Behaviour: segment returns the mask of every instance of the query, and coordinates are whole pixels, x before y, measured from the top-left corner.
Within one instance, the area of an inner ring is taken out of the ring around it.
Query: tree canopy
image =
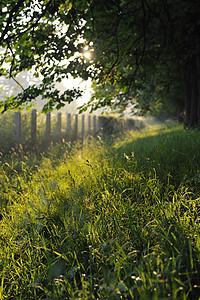
[[[16,79],[16,75],[25,70],[32,70],[35,76],[42,75],[42,83],[38,85],[32,85],[27,88],[22,88],[21,92],[15,97],[9,97],[6,101],[1,103],[4,111],[10,108],[21,107],[39,95],[49,101],[44,107],[44,111],[49,111],[55,107],[58,109],[82,95],[78,89],[68,89],[62,94],[55,87],[55,82],[59,82],[70,75],[74,77],[78,76],[85,80],[91,77],[95,86],[95,92],[89,104],[92,110],[104,106],[118,106],[123,108],[131,101],[140,106],[140,112],[156,109],[156,102],[159,106],[159,101],[170,105],[170,101],[177,105],[177,110],[185,113],[185,124],[191,126],[199,125],[200,118],[200,59],[199,17],[200,9],[200,2],[196,0],[104,0],[2,0],[0,6],[0,75]],[[90,51],[90,59],[84,54]]]

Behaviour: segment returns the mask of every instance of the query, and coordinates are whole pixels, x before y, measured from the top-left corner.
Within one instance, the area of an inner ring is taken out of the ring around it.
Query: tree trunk
[[[198,126],[200,126],[200,38],[198,37],[196,41],[196,61],[197,73],[196,71],[197,78],[197,82],[198,98]]]
[[[197,77],[197,71],[196,62],[196,58],[194,57],[191,62],[190,78],[191,90],[191,96],[190,107],[191,105],[190,112],[190,127],[194,127],[198,125],[198,94]]]
[[[190,81],[189,66],[185,68],[188,69],[188,72],[186,72],[184,80],[185,81],[184,90],[184,95],[185,111],[185,119],[184,123],[186,127],[188,127],[190,123],[190,95],[191,93],[190,88],[191,90]]]
[[[185,90],[184,95],[185,99],[185,126],[188,127],[198,127],[200,124],[200,54],[200,50],[199,43],[200,42],[196,43],[196,47],[194,55],[191,57],[187,63],[185,70]]]

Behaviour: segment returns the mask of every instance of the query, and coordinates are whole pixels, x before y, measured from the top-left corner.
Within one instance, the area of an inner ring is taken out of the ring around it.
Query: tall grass
[[[0,236],[1,245],[0,252],[0,299],[199,299],[200,289],[200,232],[199,225],[200,211],[199,180],[200,155],[198,151],[200,140],[199,131],[186,131],[180,126],[165,127],[156,126],[139,132],[131,132],[119,139],[95,140],[86,141],[84,145],[78,144],[73,147],[65,143],[50,147],[45,154],[25,153],[22,148],[15,149],[9,157],[1,159],[0,170],[1,227]]]

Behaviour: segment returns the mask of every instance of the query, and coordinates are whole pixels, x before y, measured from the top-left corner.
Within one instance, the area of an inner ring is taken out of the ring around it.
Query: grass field
[[[200,132],[195,130],[185,130],[179,125],[153,126],[141,131],[129,132],[120,138],[96,139],[88,139],[84,145],[78,143],[74,146],[64,142],[50,147],[43,153],[24,151],[22,146],[12,150],[7,156],[1,154],[0,167],[0,207],[1,211],[0,232],[0,299],[148,299],[200,299],[200,150]]]

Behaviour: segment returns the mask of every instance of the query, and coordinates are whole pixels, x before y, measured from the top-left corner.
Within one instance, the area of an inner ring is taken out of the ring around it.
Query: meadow
[[[198,130],[185,130],[180,124],[153,125],[140,131],[128,131],[120,137],[113,136],[107,137],[88,138],[82,143],[71,144],[64,141],[58,144],[51,145],[44,151],[25,149],[20,145],[11,149],[8,154],[2,153],[0,161],[0,292],[0,299],[137,299],[200,299],[200,150],[200,134]]]

